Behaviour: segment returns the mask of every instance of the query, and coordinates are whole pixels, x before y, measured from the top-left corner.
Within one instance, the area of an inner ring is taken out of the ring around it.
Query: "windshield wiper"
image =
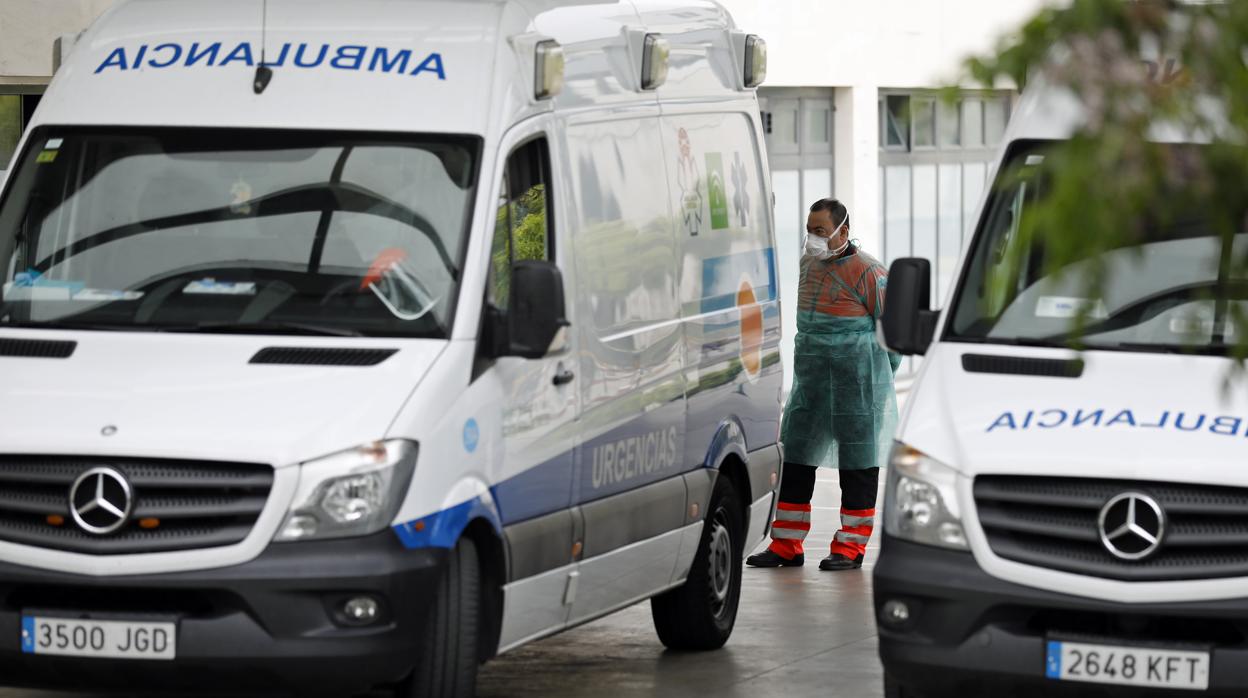
[[[1107,349],[1121,351],[1200,355],[1230,355],[1232,346],[1224,343],[1182,345],[1182,344],[1130,342],[1121,342],[1108,345],[1088,345],[1089,350],[1103,350]]]
[[[171,332],[228,334],[232,333],[243,334],[279,334],[348,337],[366,337],[365,333],[353,329],[309,323],[293,322],[248,322],[210,321],[181,326],[152,326],[153,329]]]
[[[955,336],[950,338],[951,341],[982,344],[1060,349],[1070,349],[1069,345],[1041,339],[1035,339],[1019,337],[983,337]]]
[[[332,213],[342,212],[373,215],[391,220],[415,229],[426,237],[451,278],[458,281],[460,272],[435,227],[429,220],[414,210],[363,187],[349,184],[322,183],[294,187],[237,204],[173,215],[126,224],[87,235],[60,249],[33,265],[34,270],[43,273],[70,258],[111,242],[170,228],[325,211]],[[251,208],[244,214],[235,213],[240,205]]]

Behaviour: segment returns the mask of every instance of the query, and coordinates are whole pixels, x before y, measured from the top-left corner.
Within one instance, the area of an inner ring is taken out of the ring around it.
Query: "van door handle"
[[[571,383],[575,378],[575,374],[571,371],[560,366],[558,371],[552,381],[555,386],[562,386]]]

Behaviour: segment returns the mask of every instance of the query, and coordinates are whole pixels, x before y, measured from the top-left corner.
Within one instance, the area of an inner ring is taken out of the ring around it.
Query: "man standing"
[[[803,566],[803,542],[810,528],[811,503],[818,467],[838,468],[842,495],[841,526],[832,543],[830,555],[821,561],[820,570],[860,569],[873,528],[880,467],[886,462],[898,417],[893,379],[901,357],[882,348],[875,339],[875,323],[883,311],[887,273],[882,264],[849,242],[849,212],[839,201],[824,198],[811,206],[801,262],[794,359],[794,381],[781,428],[785,457],[779,503],[768,549],[747,559],[747,564],[758,567]]]

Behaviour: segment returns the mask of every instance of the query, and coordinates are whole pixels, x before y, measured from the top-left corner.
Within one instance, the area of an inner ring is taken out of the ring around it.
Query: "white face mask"
[[[804,255],[818,259],[824,259],[830,256],[827,239],[811,235],[807,233],[804,239]]]
[[[844,253],[850,243],[848,237],[842,245],[835,250],[829,249],[829,244],[828,239],[806,233],[804,240],[804,255],[821,260],[839,256]],[[835,230],[839,231],[845,224],[848,218],[848,214],[840,224],[836,226]]]

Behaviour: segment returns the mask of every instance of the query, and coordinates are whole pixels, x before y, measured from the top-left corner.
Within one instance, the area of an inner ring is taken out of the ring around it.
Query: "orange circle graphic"
[[[758,304],[752,287],[747,281],[743,281],[737,294],[737,305],[740,309],[740,327],[741,343],[740,356],[746,372],[751,376],[757,376],[761,369],[762,359],[761,352],[763,341],[763,322],[762,311]]]

